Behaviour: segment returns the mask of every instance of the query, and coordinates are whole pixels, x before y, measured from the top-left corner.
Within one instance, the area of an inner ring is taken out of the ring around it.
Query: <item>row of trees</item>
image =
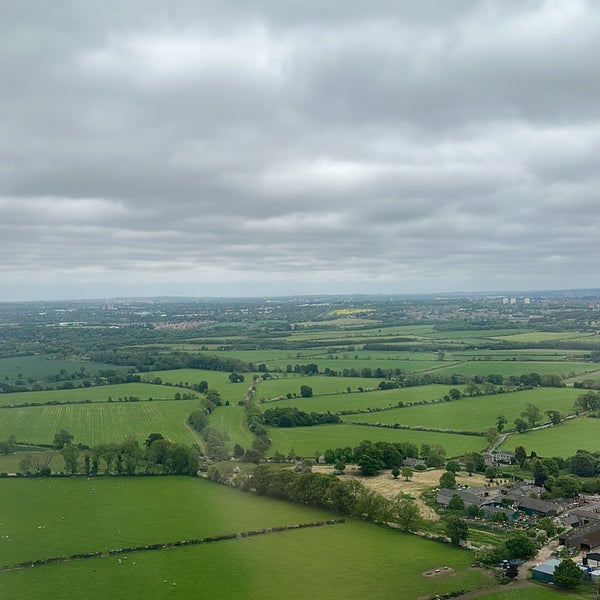
[[[338,416],[329,412],[325,413],[320,413],[314,412],[308,413],[300,410],[294,407],[278,407],[265,410],[263,414],[264,424],[276,427],[292,427],[311,426],[325,424],[340,423],[342,419]]]
[[[162,434],[151,433],[142,447],[135,438],[128,438],[120,443],[107,443],[90,447],[72,444],[73,436],[63,429],[55,437],[55,447],[61,446],[59,451],[64,460],[66,472],[72,474],[84,473],[90,476],[95,476],[99,474],[133,475],[141,473],[148,474],[161,474],[194,475],[198,472],[200,448],[196,446],[188,447],[168,441]],[[28,455],[21,462],[20,466],[23,472],[36,475],[51,475],[50,456],[46,455],[42,460],[33,455]]]

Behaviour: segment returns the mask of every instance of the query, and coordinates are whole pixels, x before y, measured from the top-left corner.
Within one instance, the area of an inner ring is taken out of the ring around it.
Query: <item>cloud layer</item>
[[[591,0],[555,1],[358,2],[274,2],[110,1],[91,6],[74,0],[55,3],[24,0],[0,5],[0,72],[4,87],[0,100],[0,299],[153,294],[254,295],[330,292],[397,292],[588,287],[600,287],[596,273],[600,255],[595,239],[600,232],[600,102],[600,6]]]

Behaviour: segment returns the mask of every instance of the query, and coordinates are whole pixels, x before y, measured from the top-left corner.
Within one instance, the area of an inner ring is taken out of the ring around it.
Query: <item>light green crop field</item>
[[[286,455],[292,448],[297,456],[308,457],[313,457],[317,451],[321,453],[329,448],[334,449],[340,447],[356,447],[362,440],[398,442],[409,442],[417,445],[428,444],[432,445],[440,444],[445,448],[448,457],[460,456],[466,453],[482,451],[486,444],[485,438],[476,436],[469,436],[410,430],[401,430],[345,424],[323,425],[309,427],[283,428],[268,428],[268,434],[272,441],[272,445],[268,452],[271,456],[276,450]]]
[[[150,381],[156,377],[160,377],[164,383],[171,383],[175,386],[179,385],[183,386],[197,384],[201,381],[207,381],[210,389],[216,389],[221,395],[223,402],[228,400],[232,403],[236,404],[243,399],[252,380],[253,375],[250,373],[244,373],[245,381],[240,383],[231,383],[228,378],[230,373],[226,372],[214,371],[195,369],[175,369],[177,370],[158,371],[154,371],[142,374],[145,380]],[[189,393],[195,393],[189,390],[185,390]],[[168,386],[163,389],[169,389]]]
[[[582,374],[595,368],[593,364],[589,363],[563,362],[556,362],[546,361],[542,362],[530,361],[519,362],[515,361],[497,362],[473,360],[475,361],[466,361],[458,365],[455,363],[450,366],[438,368],[437,373],[472,375],[480,375],[499,374],[504,376],[528,374],[533,372],[543,375],[550,375],[554,374],[564,376]]]
[[[250,447],[254,438],[253,434],[247,429],[246,422],[246,412],[243,406],[232,405],[230,406],[221,406],[216,408],[210,415],[210,426],[224,432],[229,436],[229,440],[226,445],[231,452],[236,442],[245,448]]]
[[[171,441],[187,445],[198,443],[198,439],[185,422],[190,413],[200,405],[197,400],[121,403],[117,402],[96,404],[50,406],[2,409],[0,413],[0,439],[6,439],[13,433],[19,442],[48,444],[52,442],[55,433],[64,428],[74,435],[74,442],[90,445],[112,442],[120,442],[130,435],[143,442],[151,432],[158,432]]]
[[[498,415],[504,415],[508,421],[507,429],[512,428],[514,420],[520,417],[528,402],[538,406],[543,415],[538,424],[548,420],[543,411],[556,410],[563,414],[567,414],[572,411],[574,401],[581,391],[571,388],[538,388],[518,392],[466,398],[441,404],[407,407],[373,413],[348,415],[342,417],[345,422],[359,422],[392,424],[397,423],[410,426],[421,426],[462,431],[476,431],[481,432],[495,426]]]
[[[564,457],[574,455],[580,449],[596,452],[600,451],[600,420],[591,418],[577,418],[568,421],[558,426],[524,433],[511,435],[502,445],[502,449],[514,450],[517,445],[523,445],[528,452],[535,451],[538,455],[543,457],[560,456]]]
[[[596,333],[561,332],[536,332],[532,331],[527,333],[518,333],[502,337],[502,341],[515,342],[533,342],[561,340],[575,340],[579,341],[588,338],[596,338]]]
[[[0,394],[0,406],[6,406],[28,404],[47,404],[53,402],[83,402],[88,400],[92,402],[105,402],[111,399],[116,402],[121,398],[137,397],[141,402],[150,399],[174,399],[176,393],[182,393],[193,394],[190,390],[144,383],[127,383],[125,384],[108,385],[66,390],[59,390],[28,392],[10,393]]]
[[[106,598],[129,600],[133,598],[205,598],[229,600],[236,597],[252,600],[321,598],[325,600],[423,598],[459,589],[476,589],[490,583],[487,572],[469,567],[473,560],[471,552],[349,519],[343,524],[284,532],[178,548],[80,560],[0,573],[0,589],[3,598]],[[110,478],[100,479],[9,480],[0,482],[0,514],[12,514],[0,527],[3,564],[44,557],[181,540],[333,518],[334,514],[260,497],[190,478]],[[448,573],[434,576],[423,574],[446,566]]]
[[[296,407],[306,412],[334,412],[396,406],[400,401],[406,403],[436,400],[443,398],[453,387],[463,392],[465,386],[428,385],[388,390],[381,390],[369,392],[358,392],[338,394],[308,398],[295,398],[283,400],[272,403],[266,403],[259,405],[263,409],[278,407]]]
[[[431,339],[442,340],[440,339],[455,340],[467,339],[471,344],[474,339],[490,339],[497,338],[504,339],[505,337],[509,337],[513,338],[517,335],[528,335],[529,331],[528,330],[502,329],[492,329],[488,330],[467,330],[445,331],[433,332],[424,336]]]
[[[525,362],[530,361],[543,362],[547,361],[556,362],[565,362],[568,364],[575,357],[581,357],[583,363],[588,355],[589,357],[589,352],[583,351],[560,350],[550,349],[545,350],[541,349],[529,350],[477,350],[446,352],[445,359],[460,361],[474,360],[483,362],[508,361]]]
[[[286,396],[287,393],[294,393],[299,395],[301,386],[306,385],[312,388],[314,396],[326,394],[337,394],[344,393],[348,387],[355,391],[360,387],[364,389],[377,387],[381,379],[371,378],[331,377],[318,375],[316,376],[295,377],[291,376],[259,382],[257,388],[255,398],[258,402],[262,399],[268,400],[277,397]]]

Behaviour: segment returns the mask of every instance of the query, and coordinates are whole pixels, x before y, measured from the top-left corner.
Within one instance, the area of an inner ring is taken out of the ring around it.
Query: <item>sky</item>
[[[21,0],[0,4],[0,301],[166,295],[185,296],[231,296],[563,289],[600,287],[600,3],[596,1],[440,0],[218,0],[106,0],[102,2]]]

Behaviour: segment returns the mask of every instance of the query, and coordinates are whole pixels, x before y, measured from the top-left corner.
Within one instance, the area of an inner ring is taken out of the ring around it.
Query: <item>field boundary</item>
[[[50,564],[63,563],[79,560],[95,558],[105,558],[115,555],[144,552],[158,550],[167,550],[182,546],[199,545],[223,541],[277,533],[286,531],[327,526],[345,523],[345,518],[287,525],[268,528],[194,539],[124,548],[119,548],[93,552],[78,553],[67,556],[43,558],[31,561],[24,561],[11,565],[5,565],[0,569],[0,573],[8,572]]]

